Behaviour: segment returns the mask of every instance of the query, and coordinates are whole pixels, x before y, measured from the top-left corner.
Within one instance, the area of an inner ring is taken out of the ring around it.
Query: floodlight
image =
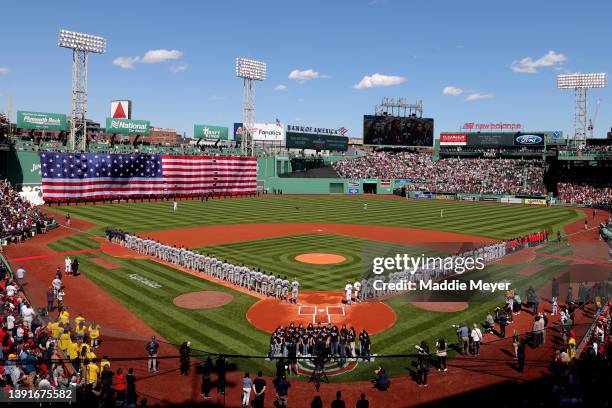
[[[254,85],[253,81],[261,81],[265,80],[267,67],[265,62],[244,58],[236,58],[236,63],[235,70],[236,76],[242,78],[244,82],[244,98],[243,109],[244,113],[243,122],[243,130],[241,142],[241,146],[243,154],[248,155],[253,153],[253,142],[251,134],[251,129],[253,128],[254,118]]]
[[[106,51],[106,39],[102,37],[67,30],[61,29],[59,36],[59,46],[65,48],[101,54]]]
[[[236,76],[245,79],[256,80],[261,81],[265,80],[266,76],[266,63],[264,62],[254,60],[245,58],[236,58]]]
[[[557,87],[560,89],[574,89],[575,93],[574,110],[574,143],[576,147],[583,147],[586,145],[587,115],[588,102],[587,93],[587,89],[604,88],[607,86],[607,73],[574,73],[572,74],[562,74],[557,76]]]
[[[575,73],[573,74],[563,74],[557,76],[557,84],[559,89],[570,89],[583,88],[587,89],[596,88],[605,88],[607,85],[607,73]]]
[[[71,125],[69,140],[69,149],[74,150],[86,151],[86,122],[87,102],[88,98],[87,91],[87,71],[88,53],[101,54],[105,52],[107,43],[105,38],[88,34],[62,29],[60,29],[58,45],[63,48],[67,48],[72,50],[72,102]]]

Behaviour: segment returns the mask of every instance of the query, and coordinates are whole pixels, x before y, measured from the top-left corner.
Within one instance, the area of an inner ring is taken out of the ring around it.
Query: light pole
[[[69,149],[75,151],[86,151],[86,122],[85,118],[87,110],[87,69],[88,53],[103,54],[106,50],[106,39],[97,36],[61,29],[59,35],[59,40],[58,44],[60,47],[72,49],[72,93],[71,116],[71,125],[69,139]]]
[[[559,89],[575,89],[574,129],[575,127],[573,143],[575,147],[584,147],[586,144],[586,133],[588,120],[587,115],[588,102],[587,97],[587,89],[604,88],[607,86],[607,73],[575,73],[573,74],[563,74],[557,76],[557,85]]]
[[[242,153],[245,155],[253,155],[254,149],[251,131],[254,123],[254,81],[263,81],[266,77],[266,63],[250,59],[242,58],[236,58],[236,76],[243,79],[244,85],[244,99],[243,108],[244,112],[243,123],[243,130],[241,144]]]

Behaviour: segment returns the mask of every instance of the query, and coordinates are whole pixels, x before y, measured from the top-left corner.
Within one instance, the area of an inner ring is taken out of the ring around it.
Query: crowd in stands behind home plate
[[[0,240],[7,242],[19,242],[38,233],[45,233],[50,228],[56,226],[55,220],[42,212],[20,196],[18,192],[14,189],[9,182],[5,180],[0,180]]]
[[[543,160],[472,158],[468,159],[446,158],[433,162],[431,154],[426,154],[407,152],[376,152],[365,156],[342,160],[333,164],[334,169],[343,177],[350,178],[409,179],[414,182],[407,187],[416,190],[452,193],[511,194],[545,194],[545,189],[543,181],[544,169],[544,164]]]

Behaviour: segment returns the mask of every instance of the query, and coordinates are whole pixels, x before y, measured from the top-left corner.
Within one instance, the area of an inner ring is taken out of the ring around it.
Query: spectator
[[[245,372],[242,381],[242,392],[243,390],[242,399],[242,404],[243,408],[248,408],[250,403],[250,396],[251,390],[253,386],[253,381],[252,381],[248,372]]]
[[[336,398],[331,404],[331,408],[346,408],[346,404],[344,400],[342,400],[342,394],[340,390],[339,389],[336,393]]]
[[[202,365],[202,376],[201,395],[206,399],[211,398],[209,394],[212,387],[211,374],[213,370],[213,365],[210,356],[207,356],[206,360]]]
[[[253,408],[263,408],[264,406],[265,395],[266,387],[266,381],[263,379],[261,370],[259,371],[256,378],[253,383],[253,389],[255,396],[253,403]]]
[[[321,397],[318,395],[316,395],[313,399],[310,405],[311,408],[323,408],[323,403]]]
[[[483,341],[483,336],[481,331],[478,326],[477,323],[473,323],[473,327],[471,333],[472,342],[473,354],[479,357],[480,353],[480,346],[482,339]]]
[[[469,330],[467,326],[467,324],[463,323],[457,327],[457,334],[459,339],[461,343],[461,351],[463,355],[468,355],[469,351]]]
[[[286,376],[283,376],[279,379],[275,379],[275,384],[277,399],[277,403],[279,407],[286,407],[288,399],[288,392],[291,385],[289,381],[286,378]]]
[[[191,350],[190,347],[191,343],[189,341],[185,341],[181,346],[179,351],[180,357],[180,374],[185,376],[189,374],[190,370],[190,354]]]
[[[357,402],[356,404],[356,408],[369,408],[369,402],[366,398],[366,396],[363,392],[360,396],[360,398]]]
[[[446,359],[447,361],[447,349],[445,339],[441,338],[437,340],[436,345],[436,354],[438,362],[438,371],[448,371],[447,366]]]

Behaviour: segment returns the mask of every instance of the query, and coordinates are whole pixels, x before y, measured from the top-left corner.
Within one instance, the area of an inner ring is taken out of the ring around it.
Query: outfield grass
[[[60,211],[84,218],[98,225],[90,232],[99,233],[107,226],[115,226],[133,232],[176,228],[183,226],[248,223],[307,222],[394,225],[465,233],[496,238],[507,238],[546,228],[553,232],[566,223],[579,219],[581,215],[571,209],[451,202],[415,201],[358,197],[262,197],[258,198],[214,200],[205,203],[194,201],[181,201],[178,214],[173,214],[169,202],[60,207]],[[177,344],[189,337],[196,349],[233,354],[263,355],[267,352],[269,336],[250,325],[244,315],[256,299],[151,261],[111,258],[122,267],[109,271],[89,261],[90,257],[107,255],[94,253],[78,256],[85,274],[171,342]],[[287,276],[300,276],[304,289],[335,289],[360,276],[364,246],[373,245],[369,241],[352,237],[316,234],[292,236],[200,248],[229,260]],[[401,297],[385,300],[397,313],[397,323],[388,330],[373,337],[373,352],[382,355],[414,353],[414,345],[424,339],[432,343],[441,336],[454,343],[455,335],[451,324],[481,322],[488,311],[501,304],[503,294],[493,296],[472,298],[468,309],[462,312],[440,313],[420,310]],[[565,268],[568,262],[549,258],[537,258],[531,263],[543,266],[541,270],[529,277],[517,274],[526,265],[492,265],[483,271],[462,275],[460,279],[484,279],[488,281],[511,281],[513,287],[524,293],[528,286],[540,287]],[[236,299],[222,308],[203,310],[179,309],[171,302],[176,295],[197,290],[230,291]],[[292,259],[301,252],[335,252],[347,257],[347,262],[337,265],[319,266],[303,264]],[[98,245],[85,234],[78,234],[49,245],[56,251],[62,251],[94,248]],[[402,374],[410,364],[409,359],[395,358],[387,359],[381,358],[375,364],[381,363],[393,374]],[[337,379],[342,380],[371,378],[373,365],[361,364],[356,370]],[[126,277],[131,272],[160,283],[164,288],[152,289]],[[239,360],[240,368],[258,369],[263,366],[270,373],[272,364],[257,360]],[[572,255],[567,245],[550,245],[543,251],[564,256]],[[439,220],[439,210],[442,206],[445,210],[445,220]],[[363,202],[368,202],[368,211],[363,210]]]
[[[305,222],[384,225],[399,226],[454,232],[500,239],[512,238],[525,233],[541,231],[546,229],[555,234],[561,225],[580,219],[584,215],[569,208],[491,204],[468,202],[454,202],[427,200],[408,200],[396,198],[385,198],[333,196],[307,197],[301,196],[263,196],[254,198],[216,199],[207,202],[193,201],[180,201],[177,214],[172,212],[172,201],[164,202],[68,206],[56,207],[52,210],[83,218],[99,225],[95,233],[102,234],[103,227],[116,226],[133,233],[202,225],[257,223],[301,223]],[[439,218],[440,208],[444,208],[444,219]],[[368,211],[363,210],[363,203],[368,203]]]

